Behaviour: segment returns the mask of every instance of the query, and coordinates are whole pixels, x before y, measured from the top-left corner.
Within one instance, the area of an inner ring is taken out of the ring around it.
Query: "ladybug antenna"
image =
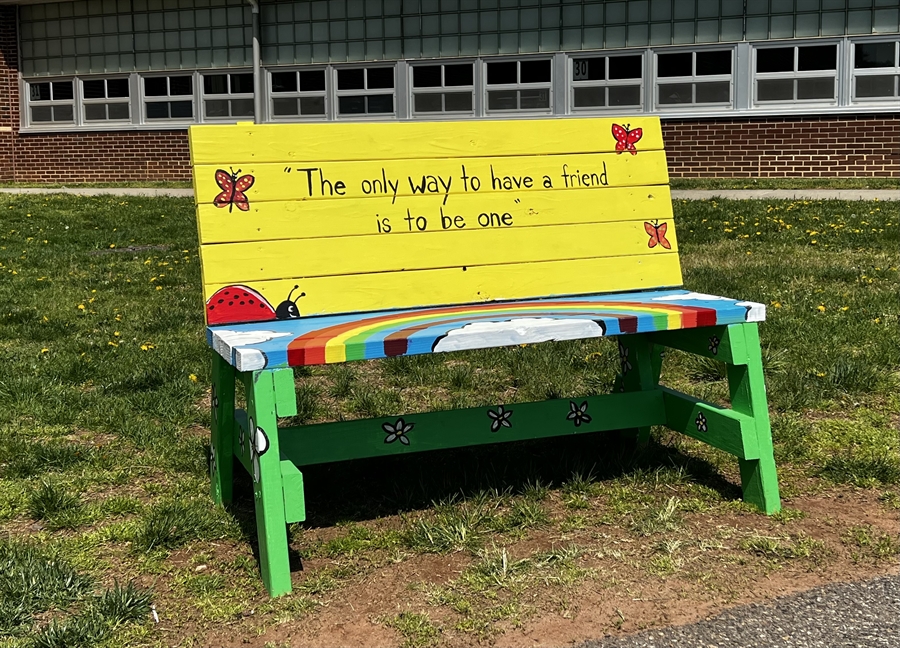
[[[295,285],[288,295],[287,301],[291,301],[294,303],[302,297],[305,296],[305,292],[301,293],[296,299],[291,300],[291,297],[296,289],[299,288],[299,285]]]

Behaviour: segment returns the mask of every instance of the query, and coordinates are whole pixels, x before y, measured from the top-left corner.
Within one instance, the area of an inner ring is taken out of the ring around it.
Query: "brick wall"
[[[900,178],[900,113],[873,115],[852,115],[772,118],[697,120],[666,120],[662,122],[671,177],[893,177]]]
[[[16,6],[2,5],[0,9],[0,181],[12,181],[15,175],[13,150],[15,131],[18,127],[19,109],[18,83],[17,79],[18,59],[16,33]]]

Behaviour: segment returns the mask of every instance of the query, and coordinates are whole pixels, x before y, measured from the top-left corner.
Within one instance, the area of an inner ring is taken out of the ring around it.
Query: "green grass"
[[[554,439],[309,468],[304,474],[309,521],[292,527],[292,547],[313,567],[299,575],[296,595],[269,603],[256,568],[253,502],[246,482],[239,482],[235,506],[226,511],[212,505],[207,492],[209,354],[205,345],[193,205],[187,199],[2,195],[0,204],[0,537],[0,630],[16,648],[35,645],[197,643],[191,636],[227,620],[243,630],[309,613],[373,571],[420,556],[436,559],[466,558],[454,576],[416,599],[455,620],[440,625],[416,608],[392,608],[382,622],[398,629],[406,642],[450,641],[460,633],[486,638],[528,616],[534,590],[566,610],[568,587],[589,576],[584,555],[620,556],[627,547],[642,547],[644,578],[675,578],[689,569],[694,535],[716,534],[695,521],[748,512],[739,504],[735,460],[682,436],[658,430],[643,454],[614,434]],[[764,302],[770,310],[761,331],[776,450],[783,491],[796,495],[824,489],[874,489],[894,509],[900,480],[898,315],[900,203],[819,201],[675,201],[686,286],[696,290]],[[615,342],[603,339],[357,363],[297,371],[300,423],[608,392],[619,366]],[[830,551],[798,532],[804,516],[788,511],[772,521],[779,530],[760,532],[732,548],[748,564],[826,564]],[[728,400],[721,365],[671,351],[663,368],[666,383],[717,402]],[[146,612],[147,589],[117,590],[109,583],[157,583],[155,596],[180,613],[183,635],[158,635]],[[843,547],[869,563],[896,555],[897,540],[875,529],[849,532]],[[518,543],[562,536],[573,539],[573,548],[544,553],[515,549]],[[622,544],[605,544],[604,532],[623,533]]]
[[[725,190],[758,189],[766,190],[781,189],[801,190],[806,189],[900,189],[900,178],[848,177],[794,178],[776,178],[737,177],[733,178],[671,178],[671,188],[679,190]]]
[[[191,181],[136,181],[134,182],[98,183],[81,183],[77,182],[69,183],[40,183],[18,182],[0,182],[0,187],[5,188],[41,188],[46,189],[69,188],[180,188],[188,189],[192,187]]]

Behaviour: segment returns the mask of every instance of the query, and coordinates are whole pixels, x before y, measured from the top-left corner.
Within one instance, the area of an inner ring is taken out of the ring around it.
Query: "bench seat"
[[[488,348],[554,340],[566,340],[636,333],[648,333],[749,322],[762,322],[765,318],[765,305],[753,302],[741,301],[683,290],[663,290],[458,305],[300,318],[207,327],[207,338],[211,347],[238,371],[270,369],[470,349]]]

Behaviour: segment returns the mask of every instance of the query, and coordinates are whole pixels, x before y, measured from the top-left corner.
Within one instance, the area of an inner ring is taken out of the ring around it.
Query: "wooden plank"
[[[391,197],[333,200],[252,202],[249,212],[221,209],[209,203],[198,205],[197,215],[201,244],[300,238],[340,237],[373,234],[385,229],[385,224],[391,225],[391,234],[411,234],[406,227],[407,208],[414,215],[426,215],[432,229],[478,229],[480,214],[507,214],[515,227],[606,222],[626,220],[671,221],[673,216],[669,186],[664,185],[612,188],[604,192],[600,201],[592,190],[578,189],[567,191],[532,191],[518,196],[499,192],[485,195],[467,194],[453,196],[446,206],[441,195],[416,196],[395,204]]]
[[[665,420],[661,392],[655,391],[605,395],[590,397],[426,413],[283,428],[279,432],[282,454],[300,466],[362,458],[538,438],[551,437],[660,424]],[[576,426],[575,409],[581,412]]]
[[[736,456],[740,459],[757,459],[760,451],[755,431],[755,424],[751,417],[731,410],[718,407],[672,389],[660,387],[663,393],[667,419],[666,425],[671,429],[692,437]]]
[[[558,118],[442,122],[418,122],[295,124],[255,124],[248,122],[231,125],[206,125],[190,126],[191,165],[218,164],[227,156],[231,164],[240,164],[287,161],[302,159],[323,161],[513,155],[549,155],[583,152],[613,151],[617,141],[612,132],[613,123],[642,129],[642,137],[636,145],[638,151],[661,150],[663,145],[659,118],[644,115],[609,118]]]
[[[337,162],[316,162],[306,158],[266,163],[241,164],[220,157],[220,163],[194,166],[195,200],[199,203],[211,203],[223,191],[216,178],[217,171],[223,169],[239,177],[252,176],[255,182],[244,192],[251,206],[262,201],[344,199],[386,196],[400,200],[404,197],[430,193],[445,197],[450,208],[454,197],[465,194],[507,193],[519,197],[528,192],[550,189],[561,191],[588,188],[598,191],[608,187],[655,185],[669,183],[665,151],[644,151],[637,155],[619,155],[614,153],[568,154],[564,155],[441,159],[409,159]]]
[[[279,369],[272,372],[275,394],[276,412],[278,417],[290,417],[297,415],[297,405],[293,369]]]
[[[281,460],[281,466],[285,513],[285,521],[288,523],[301,522],[306,519],[305,499],[302,473],[296,467],[291,461],[285,460]]]
[[[677,349],[730,364],[746,364],[747,356],[743,336],[739,329],[737,335],[733,335],[733,330],[726,326],[706,327],[690,330],[654,333],[651,337],[655,343],[663,346]]]
[[[673,253],[662,254],[554,261],[538,263],[472,267],[309,278],[291,278],[269,281],[252,282],[252,287],[266,299],[274,310],[298,283],[305,294],[296,304],[303,316],[414,307],[435,304],[469,303],[543,296],[614,292],[681,286],[682,280],[679,257]],[[208,300],[215,292],[229,284],[209,283],[204,285],[204,300]]]
[[[204,269],[204,281],[209,284],[243,284],[289,277],[316,277],[442,268],[531,263],[556,260],[641,255],[663,255],[668,252],[658,245],[653,249],[648,248],[649,238],[642,221],[619,222],[523,228],[486,228],[477,230],[425,231],[413,236],[381,235],[206,245],[201,250]],[[678,251],[674,227],[668,235],[672,254]]]

